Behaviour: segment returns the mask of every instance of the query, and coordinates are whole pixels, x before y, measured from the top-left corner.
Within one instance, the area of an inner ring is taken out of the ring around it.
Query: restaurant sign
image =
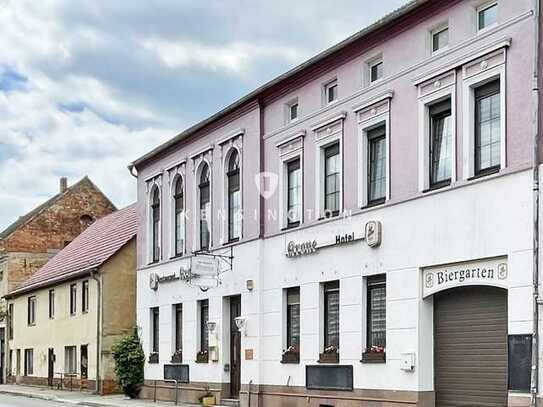
[[[458,263],[441,266],[425,268],[423,271],[423,298],[444,290],[457,287],[478,285],[495,286],[508,289],[508,265],[506,257],[497,258],[478,260],[470,262]]]
[[[341,233],[330,236],[326,239],[309,239],[301,241],[289,241],[286,246],[286,251],[285,255],[288,257],[296,257],[308,255],[315,253],[321,248],[331,246],[337,246],[351,243],[360,240],[366,240],[366,243],[371,247],[377,247],[381,242],[381,223],[378,221],[368,221],[363,231],[352,231],[345,233]]]

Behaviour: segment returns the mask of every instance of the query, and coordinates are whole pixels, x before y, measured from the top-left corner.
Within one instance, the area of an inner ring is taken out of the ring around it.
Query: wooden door
[[[230,342],[230,396],[235,399],[239,398],[240,385],[241,379],[241,335],[234,319],[241,316],[241,296],[235,296],[230,298],[230,328],[231,326]]]
[[[54,366],[55,360],[54,349],[49,347],[48,352],[48,386],[52,387],[53,386],[54,376]]]

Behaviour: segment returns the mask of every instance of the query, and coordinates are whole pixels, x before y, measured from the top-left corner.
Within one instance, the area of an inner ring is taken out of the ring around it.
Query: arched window
[[[228,192],[228,237],[229,241],[239,239],[241,232],[241,203],[240,180],[239,154],[237,150],[233,150],[229,157],[227,174]]]
[[[203,164],[201,171],[199,184],[200,214],[200,250],[208,250],[210,243],[210,233],[211,211],[210,188],[210,170],[208,164]]]
[[[160,195],[159,188],[155,187],[153,191],[152,197],[151,210],[151,227],[152,249],[152,261],[155,262],[159,261],[160,255],[159,239],[160,209]]]
[[[184,220],[184,200],[183,181],[181,177],[178,177],[175,183],[174,194],[173,198],[174,200],[174,218],[175,226],[174,224],[175,236],[175,255],[182,255],[184,248],[185,233]]]

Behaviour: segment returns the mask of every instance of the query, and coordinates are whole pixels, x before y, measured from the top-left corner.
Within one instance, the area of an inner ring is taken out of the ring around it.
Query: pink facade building
[[[218,401],[246,406],[378,406],[528,405],[537,384],[530,376],[534,325],[533,160],[537,93],[533,91],[538,35],[537,1],[414,1],[272,81],[133,162],[130,169],[138,176],[138,320],[147,357],[143,395],[152,398],[156,379],[161,397],[175,397],[167,378],[179,378],[182,398],[195,401],[208,386]]]

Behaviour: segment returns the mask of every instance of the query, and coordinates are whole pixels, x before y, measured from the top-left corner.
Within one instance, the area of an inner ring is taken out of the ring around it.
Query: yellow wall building
[[[112,345],[120,338],[130,333],[136,322],[136,250],[135,246],[136,224],[136,209],[132,206],[116,212],[97,221],[52,259],[32,277],[6,296],[8,303],[8,339],[7,343],[8,381],[13,383],[57,386],[60,382],[67,387],[96,389],[96,382],[101,393],[110,393],[116,390],[114,367],[111,352]]]

